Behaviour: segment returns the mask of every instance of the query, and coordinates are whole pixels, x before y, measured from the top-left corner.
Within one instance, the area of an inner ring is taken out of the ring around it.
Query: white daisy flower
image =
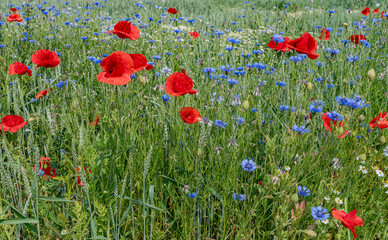
[[[327,224],[329,223],[328,219],[324,220],[323,219],[322,223]]]
[[[329,196],[325,196],[324,199],[326,202],[329,202],[331,198]]]
[[[285,166],[285,170],[288,171],[290,171],[291,168],[289,166]]]
[[[383,172],[380,170],[376,170],[376,174],[380,177],[384,177],[385,176]]]
[[[61,235],[66,235],[68,233],[67,230],[63,229],[61,232]]]
[[[333,193],[337,195],[341,194],[340,193],[338,190],[334,190]]]
[[[366,167],[360,165],[359,168],[358,172],[359,171],[360,171],[364,174],[367,174],[368,170],[367,171]]]
[[[383,150],[383,154],[388,157],[388,144]]]
[[[335,198],[335,202],[341,205],[343,204],[343,201],[339,198]]]

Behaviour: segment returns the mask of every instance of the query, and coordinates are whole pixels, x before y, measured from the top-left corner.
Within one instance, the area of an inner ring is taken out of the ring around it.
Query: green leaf
[[[147,203],[145,203],[139,200],[136,200],[126,196],[118,196],[118,198],[121,198],[129,200],[137,204],[139,204],[155,210],[163,212],[167,212],[166,211],[155,206]]]
[[[221,197],[218,193],[213,187],[209,186],[207,187],[210,192],[218,199],[222,202],[223,202],[222,198]]]
[[[38,197],[39,200],[41,200],[53,202],[73,202],[75,201],[63,198],[47,197]]]
[[[13,219],[1,219],[0,221],[0,225],[7,225],[20,224],[33,223],[37,224],[38,222],[38,220],[37,219],[27,218],[17,218]]]
[[[14,207],[4,199],[1,198],[2,201],[6,203],[10,208],[11,206],[11,208],[16,215],[21,218],[27,218]],[[38,232],[36,227],[30,223],[25,223],[26,227],[30,230],[37,235],[38,235]]]
[[[89,238],[93,240],[101,239],[106,240],[110,240],[108,238],[101,236],[97,236],[95,237]]]

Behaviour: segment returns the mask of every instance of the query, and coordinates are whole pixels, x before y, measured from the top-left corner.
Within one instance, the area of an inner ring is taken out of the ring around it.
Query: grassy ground
[[[341,209],[348,213],[354,209],[363,220],[363,226],[355,228],[359,239],[387,239],[387,183],[387,170],[386,129],[371,128],[368,124],[378,113],[388,110],[387,41],[387,18],[381,19],[379,14],[371,14],[365,18],[360,11],[369,5],[373,12],[375,1],[354,1],[347,3],[337,0],[313,1],[248,1],[186,1],[181,0],[142,2],[111,0],[94,5],[91,1],[47,1],[30,1],[17,12],[25,19],[19,24],[5,20],[11,5],[22,6],[22,1],[7,1],[0,2],[0,41],[1,117],[9,114],[20,115],[29,123],[16,133],[4,132],[1,136],[0,164],[1,190],[0,217],[1,239],[305,239],[353,239],[353,234],[331,215],[326,223],[316,221],[311,214],[312,207],[323,206],[330,214],[332,208]],[[144,54],[149,62],[154,62],[153,70],[136,73],[131,82],[122,87],[98,82],[96,77],[103,69],[88,57],[101,59],[115,51]],[[292,40],[299,37],[307,31],[318,41],[318,59],[295,62],[289,58],[297,52],[281,53],[266,47],[272,35],[281,33]],[[172,97],[164,103],[164,85],[169,74],[183,69],[193,81],[198,94]],[[106,34],[119,20],[130,19],[140,29],[141,37],[134,41]],[[56,50],[62,62],[54,69],[36,68],[30,56],[38,49]],[[212,126],[199,123],[188,125],[182,121],[179,111],[182,107],[193,107],[213,122]],[[322,119],[323,112],[340,112],[346,125],[332,134],[325,129]],[[41,157],[48,157],[56,172],[56,178],[42,177],[35,168]],[[31,67],[32,76],[8,75],[8,67],[17,60]],[[353,98],[355,94],[371,107],[357,108],[341,105],[335,100],[338,96]],[[364,34],[371,47],[340,42],[355,34]],[[321,30],[315,26],[332,27],[330,41],[318,40]],[[243,171],[242,160],[251,158],[258,168],[251,172]],[[312,98],[325,102],[321,112],[313,113],[310,108]],[[305,186],[311,191],[309,196],[298,195],[297,186]],[[294,124],[310,129],[308,133],[298,133],[292,130]],[[266,64],[263,70],[246,67],[256,62]],[[51,88],[47,95],[35,101],[38,91]],[[234,68],[227,76],[219,67],[228,65]],[[373,68],[377,75],[371,81],[366,74]],[[168,14],[165,8],[176,7],[177,15]],[[327,47],[341,52],[334,56],[326,52]],[[224,128],[215,125],[216,119],[229,124]],[[245,75],[239,76],[233,71],[242,66]],[[200,37],[193,39],[188,33],[194,31],[200,32]],[[305,201],[305,208],[298,211],[295,204]],[[358,62],[348,62],[348,56],[359,56]],[[345,129],[350,131],[344,139],[337,138]],[[387,10],[387,2],[380,1],[380,10]],[[98,114],[100,118],[96,126],[89,125]],[[203,68],[216,68],[209,77]],[[282,111],[285,105],[295,107],[294,111]],[[244,194],[244,200],[235,200],[234,194]],[[227,38],[239,39],[242,43],[232,44]],[[361,165],[367,169],[367,174],[359,170]],[[220,37],[216,31],[225,32]]]

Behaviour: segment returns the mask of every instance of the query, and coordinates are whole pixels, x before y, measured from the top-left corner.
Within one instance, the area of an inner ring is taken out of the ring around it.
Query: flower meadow
[[[217,0],[199,1],[177,0],[126,1],[114,0],[88,1],[78,0],[16,1],[5,0],[0,3],[0,76],[1,81],[0,124],[0,239],[344,239],[388,239],[388,135],[387,2],[326,0],[318,1],[271,1]]]

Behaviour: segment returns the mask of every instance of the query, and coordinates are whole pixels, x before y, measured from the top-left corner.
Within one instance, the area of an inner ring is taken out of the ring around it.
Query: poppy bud
[[[197,151],[197,155],[200,159],[202,157],[203,153],[202,154],[202,149],[200,148],[199,147]]]
[[[146,81],[145,77],[141,76],[139,76],[139,82],[143,85],[147,84],[146,83]]]
[[[335,235],[335,239],[340,240],[341,238],[341,233],[340,232]]]
[[[378,142],[382,145],[386,143],[386,139],[384,135],[383,135],[378,138]]]
[[[365,117],[361,114],[358,119],[359,122],[363,122],[365,119]]]
[[[358,157],[359,160],[361,161],[365,161],[366,159],[366,154],[360,154]]]
[[[295,203],[297,203],[299,201],[298,194],[294,194],[291,196],[291,200]]]
[[[343,23],[343,26],[348,26],[350,24],[346,23]]]
[[[245,100],[242,104],[243,109],[246,111],[249,109],[249,101],[247,100]]]
[[[35,121],[35,118],[30,118],[26,121],[31,122]]]
[[[71,106],[72,109],[75,110],[76,110],[79,104],[79,103],[78,99],[74,98],[76,99],[73,99]]]
[[[341,128],[337,128],[335,132],[337,133],[335,134],[341,135],[345,132],[344,131],[343,127],[339,127]]]
[[[274,218],[274,220],[278,222],[279,220],[280,222],[280,216],[278,215],[277,214]]]
[[[367,73],[367,76],[370,81],[372,81],[376,76],[375,70],[374,69],[370,69]]]
[[[300,112],[300,116],[305,116],[306,115],[306,111],[303,109],[301,109]]]
[[[313,238],[317,236],[317,233],[314,231],[310,229],[302,231],[308,236],[308,237]]]
[[[312,91],[314,85],[310,82],[309,83],[308,81],[307,86],[308,91]]]

